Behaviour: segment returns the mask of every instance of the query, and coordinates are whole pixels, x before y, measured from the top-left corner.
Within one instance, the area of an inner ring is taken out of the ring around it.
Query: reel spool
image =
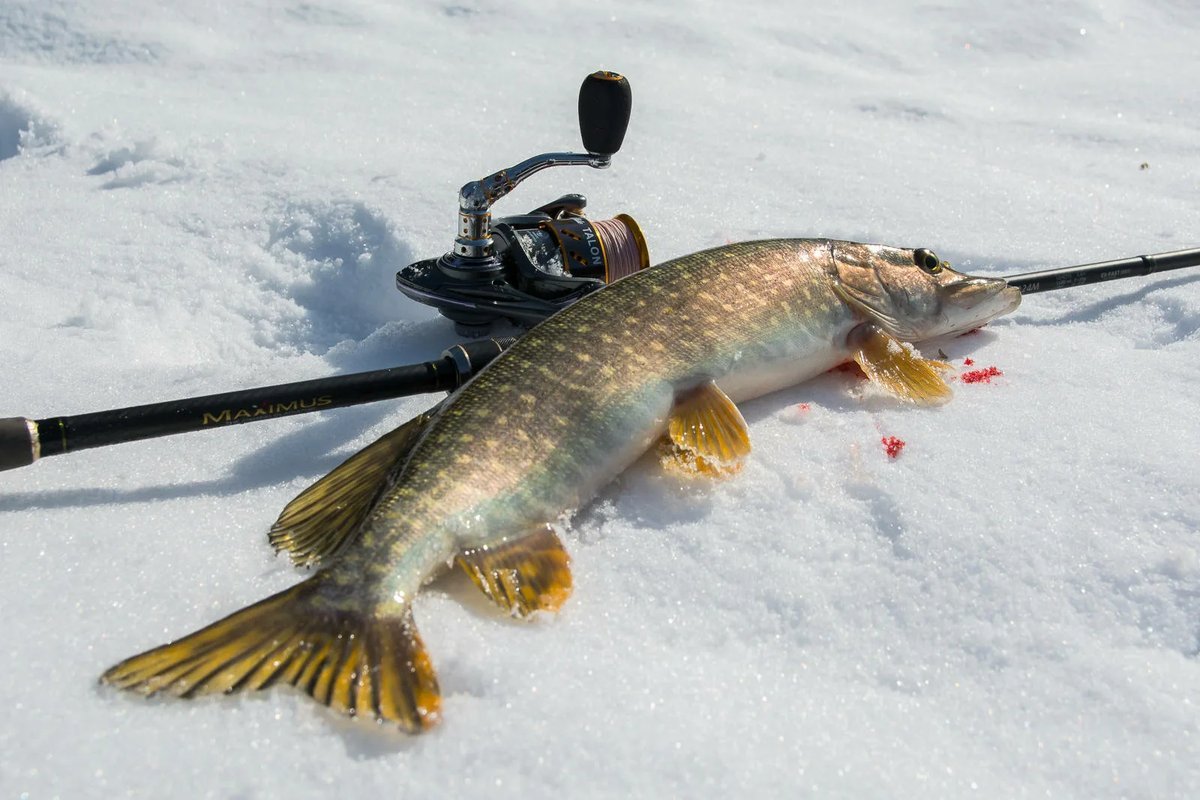
[[[628,214],[597,221],[584,217],[585,197],[572,193],[523,215],[491,220],[490,207],[529,176],[551,166],[582,165],[606,169],[623,142],[631,107],[631,95],[627,79],[613,72],[596,72],[586,78],[578,96],[581,133],[587,154],[553,153],[539,155],[461,188],[459,196],[459,229],[452,250],[440,257],[413,263],[396,274],[397,288],[410,298],[435,307],[454,323],[460,336],[484,336],[495,323],[507,320],[521,326],[530,326],[606,284],[649,266],[649,253],[641,229]]]

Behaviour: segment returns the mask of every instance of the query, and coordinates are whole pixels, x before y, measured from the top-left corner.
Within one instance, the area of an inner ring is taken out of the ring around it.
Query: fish
[[[721,477],[735,474],[751,453],[748,427],[736,403],[793,385],[852,360],[882,389],[904,402],[936,406],[952,394],[941,373],[948,365],[924,358],[912,344],[966,332],[1017,308],[1021,294],[1002,280],[961,274],[931,251],[822,239],[778,239],[737,243],[684,256],[613,282],[535,326],[454,394],[357,453],[290,501],[270,530],[269,542],[299,565],[317,568],[309,578],[180,639],[126,659],[102,674],[102,683],[147,695],[199,696],[291,685],[338,712],[412,733],[430,729],[442,716],[436,672],[413,619],[412,600],[432,576],[457,567],[503,612],[522,619],[560,609],[573,590],[570,559],[552,523],[584,504],[655,444],[662,465],[687,475]]]

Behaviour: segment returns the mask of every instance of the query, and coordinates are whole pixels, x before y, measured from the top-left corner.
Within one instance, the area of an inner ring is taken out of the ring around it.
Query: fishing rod
[[[392,368],[195,397],[70,416],[61,416],[35,420],[22,417],[0,419],[0,471],[28,465],[41,458],[85,449],[181,433],[210,429],[438,391],[454,391],[515,341],[514,337],[461,343],[445,350],[440,359]]]
[[[513,338],[483,339],[452,346],[438,360],[372,371],[78,415],[35,420],[19,417],[0,419],[0,470],[27,465],[42,457],[118,443],[282,417],[419,394],[455,390],[517,340]],[[1200,248],[1065,267],[1011,276],[1004,280],[1026,295],[1139,276],[1200,265]]]
[[[396,273],[396,287],[408,297],[432,306],[453,322],[458,333],[476,340],[453,346],[436,360],[386,369],[75,415],[33,419],[18,417],[0,419],[0,470],[24,466],[44,457],[113,444],[331,409],[424,393],[456,390],[516,339],[481,339],[497,324],[532,325],[607,284],[650,265],[644,234],[632,217],[622,214],[604,221],[585,218],[586,199],[580,194],[567,194],[524,215],[491,219],[490,207],[528,177],[549,167],[577,165],[605,169],[622,144],[632,108],[629,82],[618,73],[601,71],[588,76],[580,87],[578,107],[581,135],[586,153],[546,153],[463,186],[459,193],[457,237],[445,255],[413,263]],[[1026,295],[1200,265],[1200,249],[1189,249],[1021,274],[1004,279]]]

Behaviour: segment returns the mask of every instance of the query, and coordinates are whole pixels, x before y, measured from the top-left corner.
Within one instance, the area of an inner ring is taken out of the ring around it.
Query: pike
[[[499,608],[519,618],[560,608],[572,591],[569,557],[549,522],[582,505],[658,440],[663,464],[686,473],[720,476],[736,472],[750,451],[748,429],[735,403],[792,385],[853,359],[876,384],[904,401],[927,405],[944,402],[952,393],[938,372],[947,365],[922,358],[909,343],[965,332],[1018,307],[1021,293],[1000,279],[972,277],[955,271],[931,252],[815,238],[739,243],[686,256],[617,281],[536,326],[456,393],[356,454],[290,502],[269,533],[270,542],[299,565],[321,567],[307,580],[174,642],[129,658],[105,672],[102,682],[148,695],[163,693],[184,697],[261,689],[287,683],[345,714],[420,732],[441,716],[437,678],[413,620],[411,601],[429,578],[456,563]]]

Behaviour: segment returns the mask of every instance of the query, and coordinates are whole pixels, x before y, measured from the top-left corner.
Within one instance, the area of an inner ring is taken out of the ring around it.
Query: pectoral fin
[[[308,566],[334,555],[352,541],[363,519],[372,508],[376,499],[403,466],[404,458],[416,443],[431,419],[435,408],[409,421],[352,456],[324,477],[305,490],[287,505],[269,532],[269,541],[276,551],[286,550],[297,566]]]
[[[660,449],[660,458],[665,468],[693,475],[725,476],[737,472],[751,449],[746,422],[734,403],[711,381],[700,386],[678,399],[669,419],[667,433]]]
[[[526,617],[538,610],[557,611],[572,592],[572,576],[569,566],[569,556],[551,526],[546,525],[522,537],[466,550],[457,556],[457,563],[488,598],[514,616]]]
[[[921,405],[933,405],[946,402],[952,395],[950,387],[938,374],[938,370],[948,366],[940,362],[925,360],[909,345],[894,338],[873,325],[866,324],[852,331],[848,340],[854,359],[869,378],[898,398]]]

